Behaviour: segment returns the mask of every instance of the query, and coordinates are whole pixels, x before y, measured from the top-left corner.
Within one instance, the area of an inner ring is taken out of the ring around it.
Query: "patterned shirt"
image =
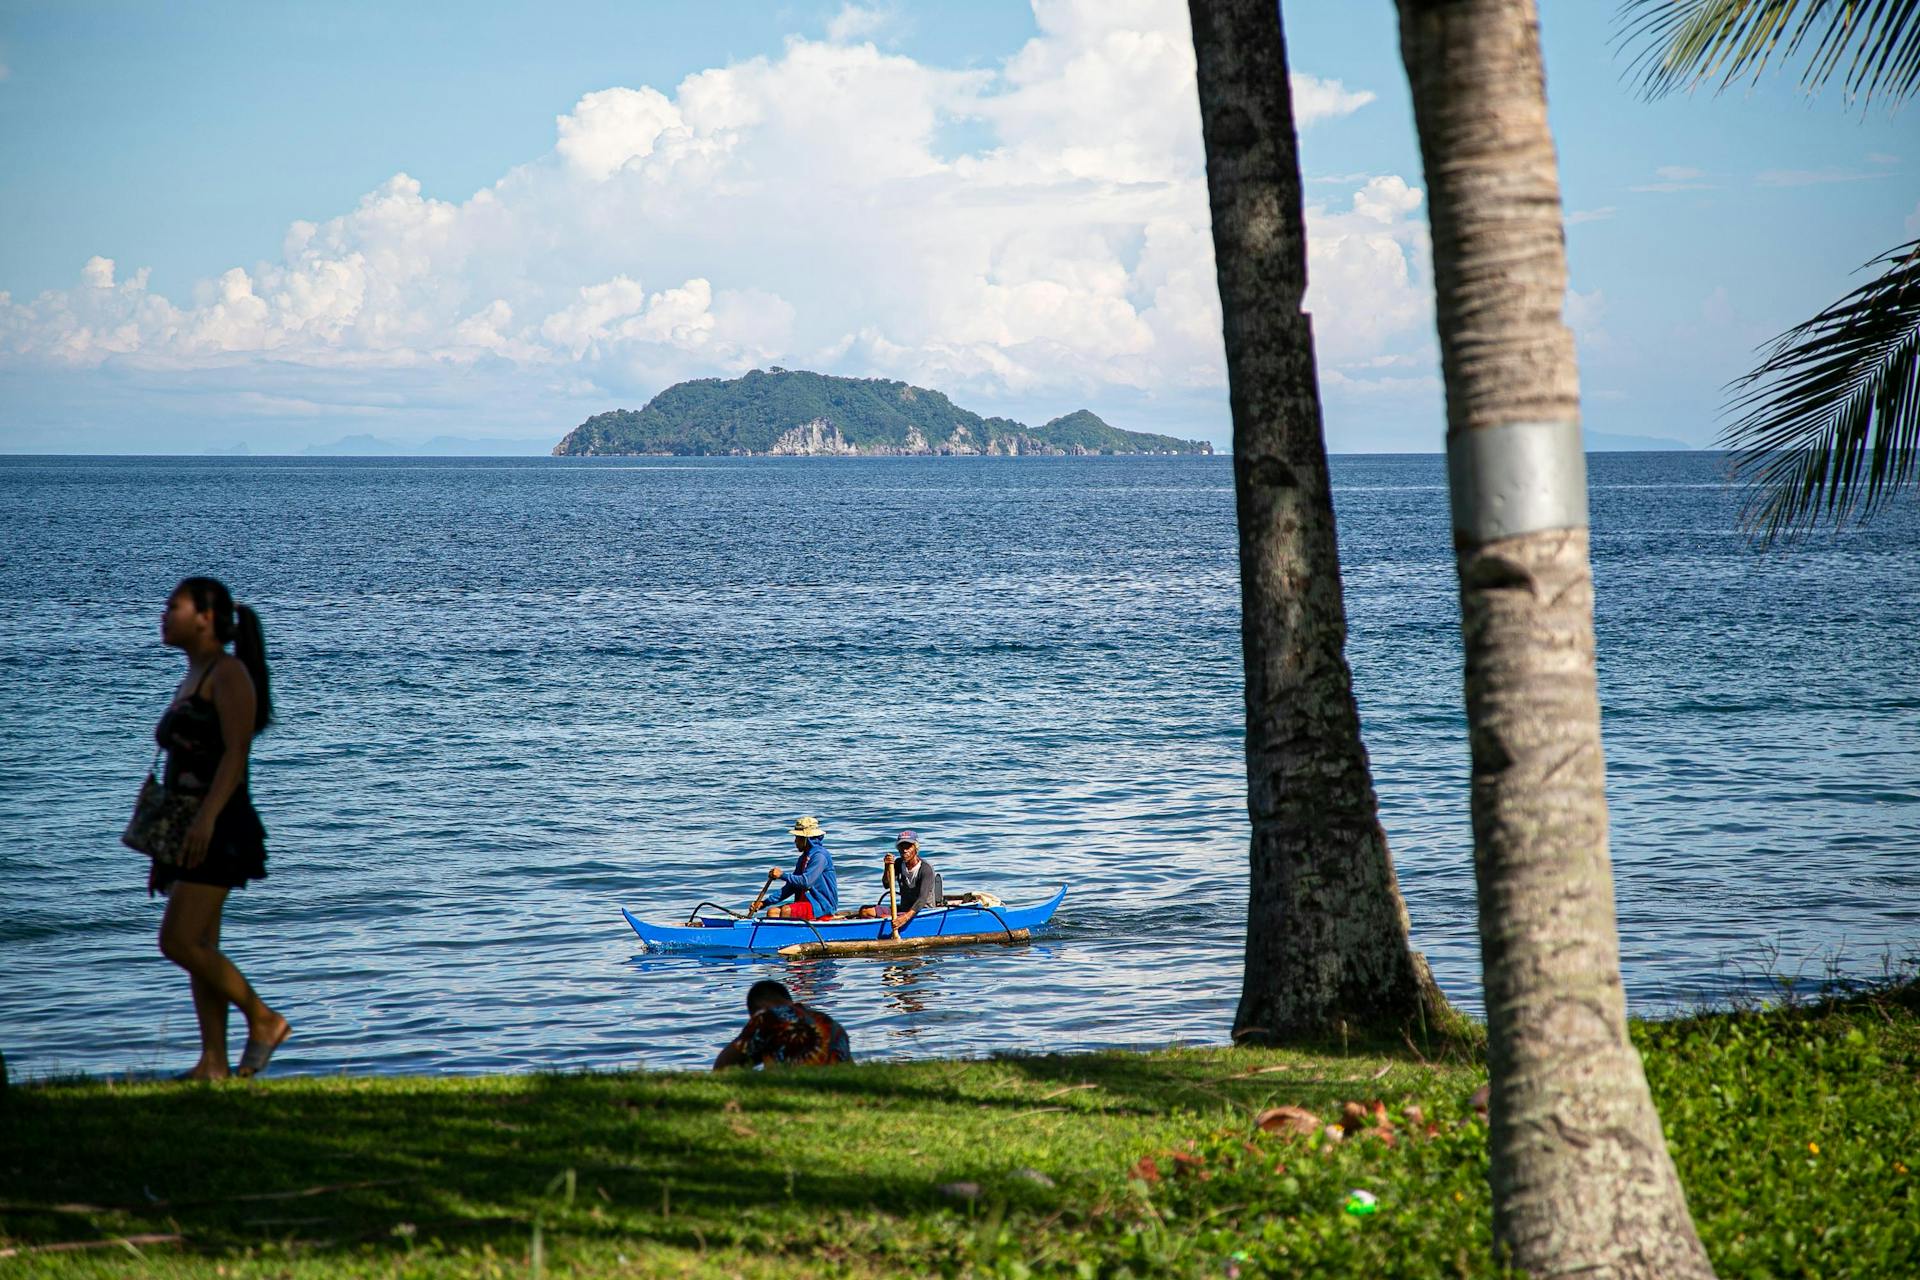
[[[730,1047],[739,1051],[753,1065],[784,1064],[823,1065],[853,1061],[849,1038],[845,1030],[827,1014],[800,1004],[785,1004],[766,1008],[752,1016]]]

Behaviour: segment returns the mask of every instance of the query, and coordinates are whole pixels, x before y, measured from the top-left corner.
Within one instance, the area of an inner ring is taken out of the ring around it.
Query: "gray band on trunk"
[[[1460,432],[1448,437],[1447,448],[1452,520],[1456,538],[1477,546],[1506,537],[1554,529],[1583,528],[1589,524],[1584,450],[1578,421],[1558,422],[1518,422]]]

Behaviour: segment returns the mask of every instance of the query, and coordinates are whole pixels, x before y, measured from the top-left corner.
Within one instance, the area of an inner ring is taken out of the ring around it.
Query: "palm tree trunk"
[[[1399,0],[1403,49],[1429,188],[1438,322],[1447,395],[1449,471],[1465,651],[1476,871],[1492,1084],[1490,1150],[1496,1245],[1534,1277],[1710,1277],[1625,1018],[1611,877],[1595,665],[1585,483],[1573,341],[1561,318],[1566,277],[1559,194],[1533,0]]]
[[[1310,323],[1300,308],[1306,285],[1304,225],[1284,42],[1275,0],[1190,0],[1231,398],[1241,581],[1251,870],[1244,984],[1235,1022],[1235,1040],[1267,1041],[1352,1027],[1396,1027],[1443,1007],[1423,959],[1409,949],[1409,925],[1381,824],[1344,651],[1346,626]]]

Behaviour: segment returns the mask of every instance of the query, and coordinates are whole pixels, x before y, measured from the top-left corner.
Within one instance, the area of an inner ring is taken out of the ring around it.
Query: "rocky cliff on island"
[[[775,368],[732,379],[703,379],[679,383],[661,392],[639,410],[616,410],[594,415],[572,431],[552,450],[556,456],[659,455],[873,456],[992,455],[1211,454],[1208,443],[1117,429],[1084,408],[1033,428],[1003,417],[986,418],[957,407],[942,393],[883,379],[857,379]]]

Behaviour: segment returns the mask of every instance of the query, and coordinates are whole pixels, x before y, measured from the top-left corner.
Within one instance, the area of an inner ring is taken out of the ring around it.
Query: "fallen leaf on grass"
[[[727,1127],[736,1135],[744,1138],[757,1136],[757,1131],[750,1125],[737,1121],[730,1121]]]
[[[1279,1106],[1264,1110],[1255,1117],[1255,1124],[1262,1131],[1271,1133],[1308,1134],[1315,1132],[1321,1127],[1321,1121],[1314,1113],[1295,1106]]]
[[[741,1103],[736,1099],[728,1099],[722,1104],[721,1111],[729,1113],[740,1113],[743,1109]]]
[[[1383,1065],[1371,1075],[1370,1079],[1377,1080],[1382,1078],[1389,1073],[1392,1068],[1393,1064],[1389,1063]]]
[[[1419,1105],[1407,1105],[1402,1112],[1403,1119],[1410,1128],[1419,1129],[1426,1123],[1423,1110]]]
[[[1340,1127],[1350,1134],[1369,1126],[1371,1122],[1368,1109],[1358,1102],[1349,1101],[1343,1105]]]
[[[1182,1152],[1169,1153],[1176,1174],[1196,1176],[1201,1181],[1210,1179],[1211,1173],[1204,1168],[1205,1161],[1203,1157]]]
[[[1152,1156],[1142,1156],[1129,1171],[1128,1177],[1137,1180],[1150,1184],[1160,1182],[1161,1176],[1157,1164]]]

